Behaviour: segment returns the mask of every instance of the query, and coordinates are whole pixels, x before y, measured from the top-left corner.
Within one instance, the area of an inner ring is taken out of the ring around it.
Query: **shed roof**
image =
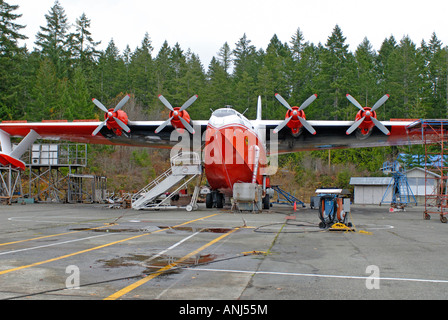
[[[391,183],[392,179],[391,177],[352,177],[350,180],[350,185],[388,185]]]

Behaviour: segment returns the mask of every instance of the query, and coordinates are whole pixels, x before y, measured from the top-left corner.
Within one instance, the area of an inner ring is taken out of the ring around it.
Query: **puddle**
[[[169,226],[147,226],[141,229],[131,228],[103,228],[99,229],[85,228],[72,228],[68,230],[73,231],[89,231],[107,233],[133,232],[152,232],[159,229],[168,229],[174,231],[200,232],[217,233],[227,233],[233,230],[233,228],[211,228],[179,227],[173,228]]]
[[[101,229],[83,228],[73,228],[68,230],[73,231],[89,231],[107,233],[111,233],[130,232],[140,232],[143,230],[138,229],[128,228],[124,228],[118,229],[120,228]]]
[[[215,261],[218,256],[214,254],[207,254],[205,255],[198,255],[185,260],[178,264],[172,269],[168,270],[168,273],[175,273],[179,271],[178,267],[187,267],[207,264]],[[146,270],[142,273],[148,274],[153,273],[166,266],[174,263],[180,259],[179,257],[167,256],[160,256],[160,257],[153,259],[149,261]]]
[[[189,227],[175,227],[177,228],[172,228],[172,230],[182,231],[195,232],[199,232],[220,233],[227,233],[233,230],[233,228],[207,228]],[[172,227],[166,226],[159,226],[160,229],[167,229]]]
[[[166,266],[174,263],[180,259],[180,257],[178,257],[163,255],[153,259],[151,256],[133,254],[128,256],[114,258],[107,260],[101,259],[96,262],[102,263],[104,268],[115,268],[124,267],[141,266],[146,268],[142,273],[147,274],[153,273],[158,271],[162,268]],[[178,273],[181,271],[177,267],[187,267],[207,264],[215,261],[218,256],[214,254],[208,254],[204,255],[198,255],[185,260],[174,267],[164,272],[163,275]]]

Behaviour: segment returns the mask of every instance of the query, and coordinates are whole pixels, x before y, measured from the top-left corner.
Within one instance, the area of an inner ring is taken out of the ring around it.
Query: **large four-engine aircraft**
[[[231,196],[234,184],[238,182],[257,183],[265,188],[269,186],[269,175],[275,171],[275,166],[268,162],[269,157],[279,154],[311,150],[407,145],[419,142],[409,137],[414,134],[406,129],[413,121],[398,120],[382,121],[377,120],[376,110],[387,101],[390,95],[385,95],[372,107],[363,107],[353,96],[347,95],[348,100],[356,106],[359,110],[354,121],[307,121],[304,110],[318,97],[314,94],[299,106],[292,106],[277,93],[276,98],[287,110],[284,120],[262,120],[262,111],[261,97],[258,100],[256,120],[250,120],[230,106],[213,111],[209,120],[191,120],[187,110],[199,96],[192,97],[180,107],[174,107],[160,94],[159,99],[170,111],[167,121],[131,121],[122,109],[129,99],[129,95],[125,96],[115,108],[107,109],[99,100],[93,99],[93,103],[105,113],[104,122],[82,120],[70,122],[66,121],[47,121],[37,122],[15,121],[3,121],[0,125],[0,164],[25,170],[25,164],[20,159],[24,152],[38,139],[54,139],[85,143],[122,145],[172,149],[176,147],[185,151],[202,151],[205,174],[211,189],[217,197]],[[11,137],[22,137],[21,141],[14,149],[11,143]]]

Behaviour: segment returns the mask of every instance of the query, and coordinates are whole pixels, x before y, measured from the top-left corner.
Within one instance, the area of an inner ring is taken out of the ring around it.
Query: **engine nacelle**
[[[303,110],[299,110],[299,107],[295,106],[293,108],[292,106],[292,111],[288,110],[285,116],[285,119],[292,117],[288,122],[286,126],[290,128],[293,135],[298,135],[300,132],[300,130],[303,126],[299,118],[299,117],[305,120],[307,119]]]
[[[170,111],[169,116],[171,119],[172,117],[171,124],[172,126],[177,129],[186,129],[185,125],[184,124],[181,120],[181,118],[189,124],[191,122],[191,118],[186,110],[180,111],[180,107],[176,107],[175,106],[174,111]]]
[[[365,118],[359,126],[358,129],[361,134],[365,136],[369,135],[371,130],[375,125],[371,118],[377,118],[376,112],[375,111],[371,111],[371,108],[367,107],[365,107],[363,111],[359,111],[356,116],[355,121],[360,121],[364,116]]]
[[[112,108],[107,111],[109,112],[104,115],[105,120],[107,120],[106,125],[108,129],[113,131],[117,136],[121,136],[123,131],[123,129],[117,122],[114,118],[118,119],[120,121],[126,125],[128,124],[128,116],[125,111],[119,110],[118,109],[115,113],[113,108]]]

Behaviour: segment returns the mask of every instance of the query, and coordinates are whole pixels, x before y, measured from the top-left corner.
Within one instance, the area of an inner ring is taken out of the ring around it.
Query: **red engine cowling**
[[[128,124],[128,118],[127,113],[121,110],[117,110],[115,113],[113,108],[108,110],[108,114],[107,112],[104,117],[106,121],[106,125],[108,129],[113,131],[117,136],[121,136],[123,131],[123,129],[120,125],[116,120],[117,119],[126,125]]]
[[[300,130],[303,126],[299,118],[299,117],[305,120],[307,119],[303,110],[299,110],[299,107],[295,106],[293,108],[292,106],[292,111],[288,110],[285,116],[285,119],[292,117],[288,122],[287,125],[291,130],[292,134],[298,134]]]
[[[361,134],[366,135],[368,135],[370,131],[375,125],[371,118],[377,118],[376,112],[375,111],[371,111],[371,108],[365,106],[364,111],[359,111],[356,116],[355,121],[360,121],[363,117],[364,119],[357,129],[359,129]]]

